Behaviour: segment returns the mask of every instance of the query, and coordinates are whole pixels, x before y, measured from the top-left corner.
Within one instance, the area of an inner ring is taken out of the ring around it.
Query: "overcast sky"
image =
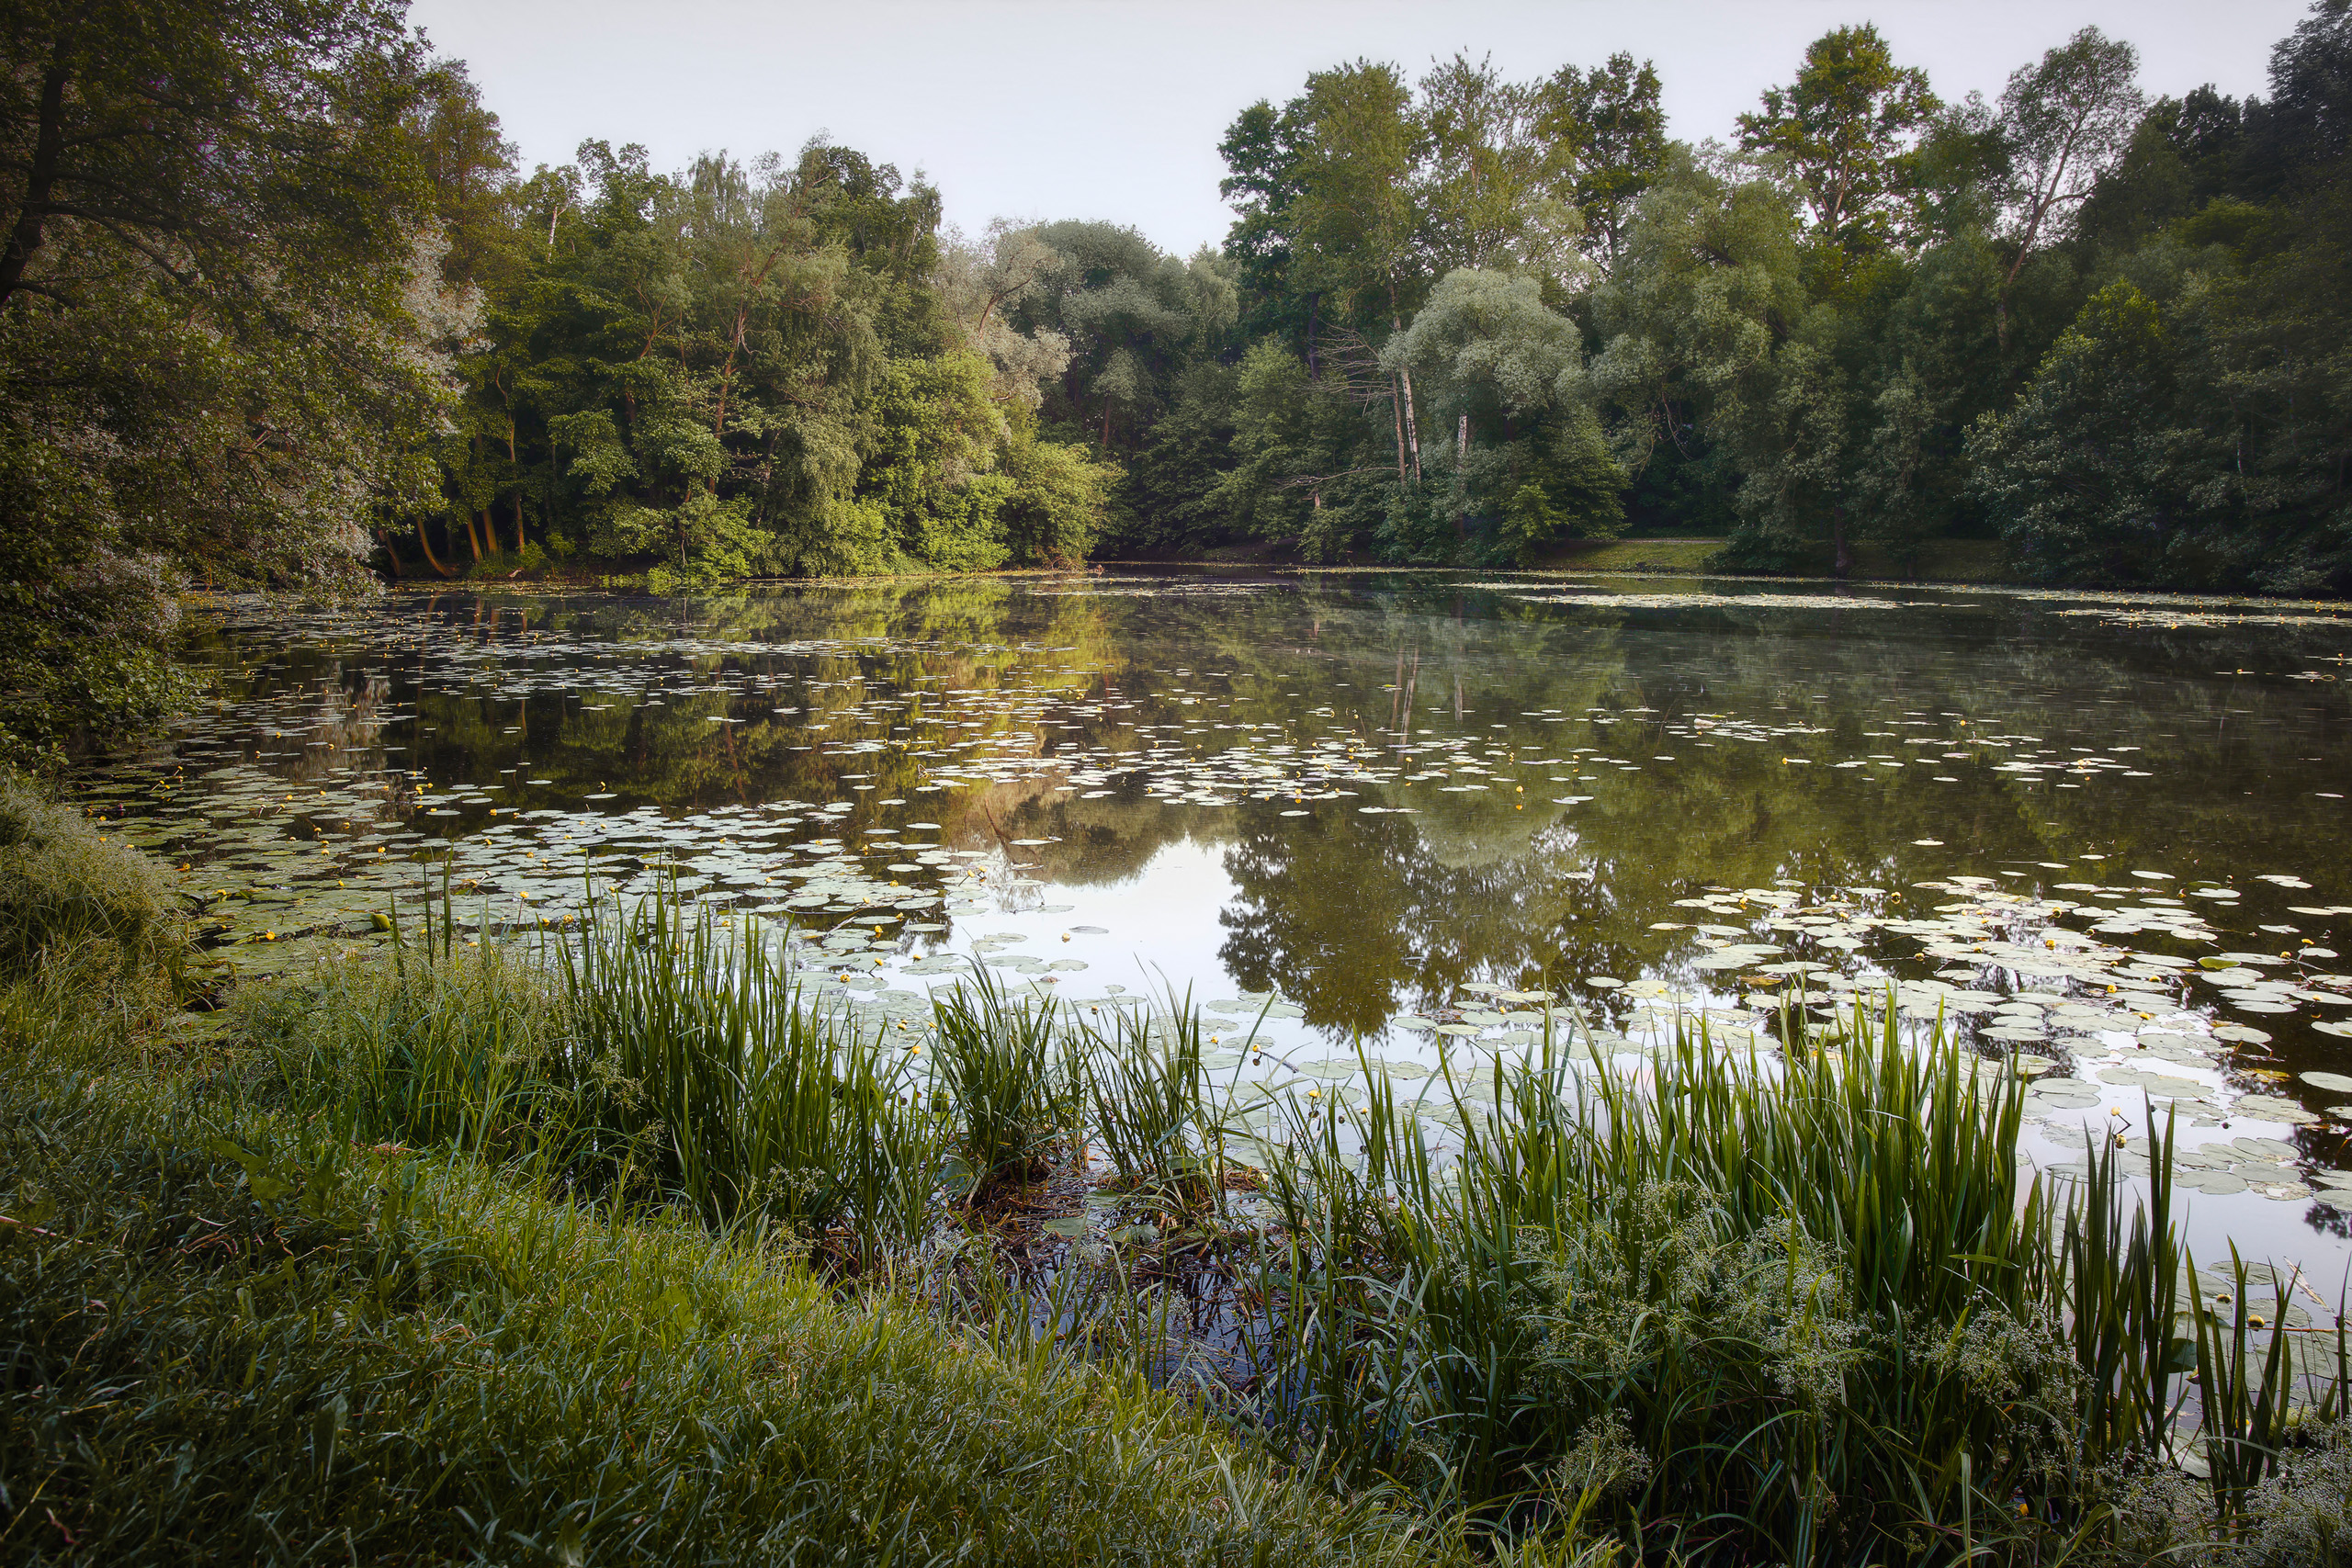
[[[1903,63],[1925,66],[1940,96],[1997,95],[2010,71],[2088,24],[2135,43],[2148,91],[2177,95],[2210,81],[2234,96],[2264,91],[2269,50],[2308,9],[2303,0],[1920,0],[1842,4],[1811,0],[413,0],[411,15],[444,52],[465,60],[526,164],[565,162],[582,138],[644,142],[659,168],[675,168],[702,150],[790,152],[819,132],[939,185],[950,222],[976,231],[994,217],[1105,219],[1130,225],[1178,254],[1222,239],[1229,216],[1216,194],[1221,131],[1248,103],[1295,95],[1308,72],[1361,56],[1400,62],[1416,77],[1435,56],[1489,54],[1505,73],[1528,78],[1623,51],[1657,62],[1675,137],[1725,137],[1765,87],[1791,80],[1806,42],[1836,25],[1874,20]]]

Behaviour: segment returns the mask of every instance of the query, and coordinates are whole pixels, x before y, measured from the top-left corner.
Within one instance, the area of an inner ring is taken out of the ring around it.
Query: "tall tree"
[[[1571,196],[1583,219],[1582,248],[1605,270],[1615,266],[1635,202],[1657,180],[1667,158],[1666,119],[1660,103],[1661,83],[1651,62],[1636,64],[1630,54],[1620,52],[1589,71],[1566,65],[1539,89],[1539,129],[1571,165]]]
[[[1894,240],[1912,193],[1908,175],[1912,155],[1939,107],[1923,70],[1896,66],[1890,50],[1872,25],[1836,28],[1810,45],[1793,85],[1767,90],[1761,110],[1739,116],[1739,142],[1744,152],[1779,163],[1802,195],[1819,254],[1834,276],[1842,275],[1849,264],[1874,255]]]
[[[1334,294],[1352,310],[1385,309],[1390,331],[1401,331],[1419,277],[1416,244],[1421,227],[1415,177],[1424,154],[1423,134],[1409,89],[1395,66],[1360,60],[1352,65],[1310,75],[1301,107],[1295,173],[1299,192],[1290,204],[1300,284]],[[1419,435],[1409,370],[1398,372],[1398,466],[1420,476]]]
[[[1295,100],[1281,110],[1263,99],[1241,111],[1217,148],[1227,170],[1218,191],[1237,214],[1222,250],[1238,265],[1243,328],[1253,338],[1278,331],[1306,350],[1315,300],[1295,279],[1295,216],[1290,209],[1297,195],[1297,144],[1304,101]]]
[[[1427,135],[1421,203],[1432,270],[1506,267],[1559,279],[1575,268],[1581,216],[1568,197],[1573,162],[1563,146],[1543,134],[1541,99],[1537,88],[1502,79],[1487,58],[1476,62],[1459,54],[1428,72],[1419,85],[1419,115]]]
[[[2007,172],[2001,190],[2009,220],[2013,255],[1999,295],[1998,331],[2004,347],[2008,338],[2007,299],[2018,276],[2037,248],[2064,237],[2067,221],[2123,152],[2144,112],[2144,98],[2135,84],[2137,57],[2132,46],[2087,27],[2037,62],[2013,73],[2000,99],[1997,128]]]

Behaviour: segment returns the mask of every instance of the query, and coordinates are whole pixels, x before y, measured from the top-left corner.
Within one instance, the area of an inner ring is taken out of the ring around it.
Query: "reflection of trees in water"
[[[294,782],[311,783],[329,777],[338,770],[371,771],[382,768],[386,706],[390,699],[391,681],[380,671],[362,671],[346,682],[340,663],[330,663],[324,670],[316,699],[305,719],[289,716],[283,725],[288,739],[300,742],[299,756],[274,759],[277,773]]]
[[[1606,892],[1568,874],[1585,863],[1567,840],[1520,857],[1456,866],[1429,857],[1408,818],[1336,815],[1252,822],[1224,858],[1237,895],[1218,919],[1228,933],[1218,957],[1244,987],[1278,991],[1302,1007],[1308,1024],[1343,1033],[1377,1032],[1399,1004],[1449,998],[1460,981],[1481,975],[1528,976],[1554,966],[1567,933],[1586,930],[1586,906]]]
[[[830,828],[849,841],[875,820],[937,820],[951,844],[1056,838],[1035,852],[1047,882],[1102,884],[1134,876],[1170,842],[1229,842],[1226,961],[1247,985],[1281,987],[1326,1027],[1375,1029],[1397,1002],[1439,1000],[1462,980],[1634,972],[1689,939],[1645,929],[1702,886],[1900,886],[1905,877],[2105,852],[2128,867],[2298,872],[2327,886],[2349,882],[2341,804],[2282,783],[2344,725],[2344,687],[2215,676],[2215,671],[2312,669],[2339,639],[2282,630],[2120,631],[1998,601],[1988,611],[1626,612],[1532,604],[1419,579],[1356,580],[1258,593],[1108,597],[1026,592],[1017,579],[812,585],[676,602],[605,598],[392,600],[387,619],[353,618],[342,664],[302,655],[327,687],[292,776],[380,761],[389,668],[416,673],[419,632],[505,659],[575,640],[644,647],[642,660],[571,659],[563,692],[426,694],[400,737],[438,781],[492,784],[503,767],[675,811],[781,798],[857,803]],[[1522,761],[1589,746],[1643,766],[1638,781],[1588,763],[1518,770],[1486,795],[1439,795],[1433,783],[1309,804],[1314,817],[1279,818],[1289,798],[1202,809],[1143,797],[1145,726],[1194,725],[1184,756],[1354,736],[1393,766],[1403,739],[1427,768],[1449,737],[1514,748]],[[1105,771],[1114,794],[1086,801],[1031,781],[917,792],[942,740],[987,734]],[[1905,747],[1916,715],[1940,735],[2030,734],[2058,751],[2135,744],[2148,780],[2103,776],[2076,790],[1985,771],[2018,751],[1976,744]],[[582,696],[619,667],[671,688],[729,682],[733,689],[588,711]],[[1822,736],[1699,745],[1669,729],[1716,711],[1766,726],[1821,725]],[[261,637],[220,638],[214,662],[232,670],[277,656]],[[1874,752],[1905,759],[1863,778],[1826,765]],[[944,736],[919,721],[945,710],[987,728]],[[1414,817],[1358,815],[1360,803],[1416,805]],[[1949,749],[1972,754],[1946,768],[1911,763]],[[1061,728],[1018,710],[1049,697]],[[1072,713],[1115,692],[1135,707]],[[1598,795],[1564,815],[1549,795]],[[1550,784],[1582,768],[1604,782]],[[1125,766],[1095,748],[1139,753]]]

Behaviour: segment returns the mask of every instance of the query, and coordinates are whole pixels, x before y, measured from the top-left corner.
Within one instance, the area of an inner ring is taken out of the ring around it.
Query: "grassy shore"
[[[2010,582],[2016,580],[2009,569],[2006,548],[1996,540],[1930,540],[1915,559],[1898,560],[1882,545],[1866,541],[1852,545],[1853,567],[1848,577],[1856,581],[1914,581],[1954,584]],[[1709,564],[1725,545],[1722,538],[1635,538],[1570,543],[1531,564],[1541,570],[1664,575],[1704,574],[1713,570]],[[1791,574],[1829,580],[1835,576],[1826,547],[1807,568]]]
[[[11,790],[0,804],[0,886],[17,945],[0,1011],[0,1562],[63,1563],[318,1562],[1462,1562],[1461,1531],[1289,1475],[1252,1442],[1127,1371],[815,1273],[789,1227],[709,1224],[662,1180],[593,1177],[605,1152],[432,1123],[434,1091],[412,1097],[412,1143],[354,1133],[401,1116],[393,1107],[314,1104],[248,1029],[230,1048],[192,1055],[160,1043],[172,993],[153,954],[172,939],[169,907],[145,899],[150,867],[62,812]],[[481,1057],[487,1078],[442,1088],[478,1106],[496,1054],[528,1055],[532,1041],[499,1032],[498,1010],[549,978],[481,960],[425,962],[419,948],[405,976],[368,971],[322,979],[446,1026],[441,1043]],[[254,1024],[285,1044],[284,993],[257,1006]],[[364,1059],[357,1013],[317,1021],[314,1042],[340,1030]],[[509,1098],[502,1115],[548,1131],[548,1107]],[[401,1066],[350,1061],[337,1085]]]
[[[143,860],[14,788],[0,795],[0,915],[19,936],[0,985],[0,1561],[19,1562],[1949,1562],[2290,1564],[2352,1558],[2352,1454],[2342,1332],[2299,1332],[2241,1269],[2196,1274],[2169,1215],[2166,1144],[2144,1209],[2095,1150],[2086,1184],[2046,1190],[2016,1163],[2021,1085],[1967,1052],[1861,1011],[1829,1037],[1790,1030],[1769,1058],[1687,1034],[1638,1074],[1608,1066],[1565,1015],[1528,1064],[1431,1088],[1459,1134],[1443,1158],[1386,1085],[1258,1099],[1204,1072],[1200,1021],[1180,1003],[1099,1026],[978,982],[943,998],[927,1029],[865,1036],[806,1006],[779,947],[654,900],[556,936],[469,947],[442,908],[379,959],[354,959],[245,994],[215,1045],[170,1049],[176,925]]]

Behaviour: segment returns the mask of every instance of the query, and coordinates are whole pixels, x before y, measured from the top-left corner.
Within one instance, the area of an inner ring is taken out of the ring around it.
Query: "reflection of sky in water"
[[[1764,996],[1802,977],[1821,1013],[1896,979],[1906,1014],[1945,1013],[1984,1049],[2034,1070],[2032,1154],[2046,1165],[2080,1159],[2079,1129],[2119,1107],[2143,1134],[2142,1090],[2180,1094],[2200,1256],[2225,1227],[2258,1250],[2342,1224],[2320,1176],[2341,1163],[2340,1091],[2297,1077],[2352,1066],[2352,1007],[2329,1001],[2348,939],[2343,623],[2276,607],[1905,590],[1871,598],[1721,583],[1703,604],[1675,585],[1340,573],[1245,581],[1188,576],[795,589],[709,601],[400,595],[356,612],[295,614],[240,602],[197,653],[222,672],[224,703],[161,759],[92,783],[93,796],[146,818],[132,832],[189,863],[221,965],[259,974],[374,941],[389,899],[416,899],[445,848],[461,913],[503,928],[576,908],[583,853],[624,892],[676,885],[739,919],[797,923],[815,981],[877,1023],[913,1019],[959,953],[1089,1007],[1172,983],[1241,1027],[1266,998],[1274,1058],[1343,1093],[1356,1037],[1410,1079],[1436,1057],[1525,1047],[1546,993],[1577,999],[1624,1061],[1679,1015],[1743,1039]]]

